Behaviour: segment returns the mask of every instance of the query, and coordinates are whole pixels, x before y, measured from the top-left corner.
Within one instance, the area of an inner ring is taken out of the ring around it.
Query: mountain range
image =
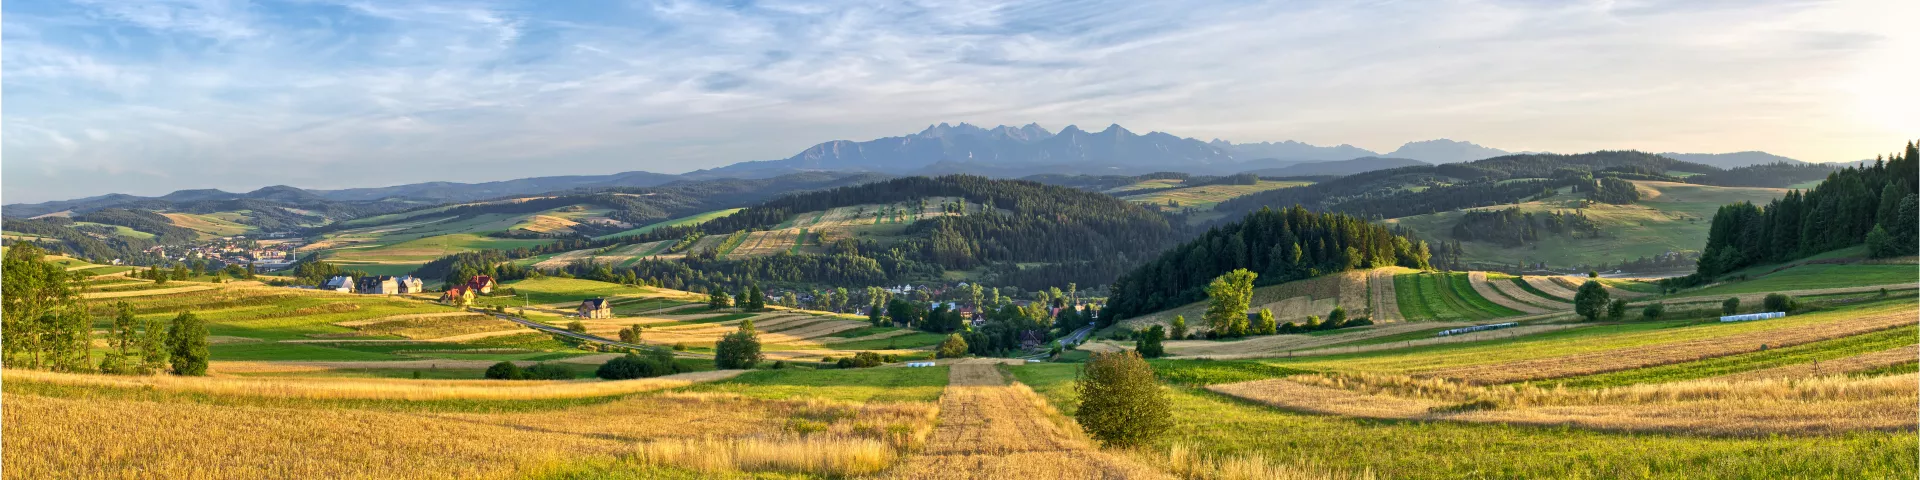
[[[1097,132],[1069,125],[1056,133],[1036,124],[985,128],[966,123],[939,123],[917,133],[865,141],[837,140],[819,143],[785,159],[746,162],[676,175],[637,171],[603,175],[548,176],[479,183],[431,182],[391,186],[332,190],[308,190],[287,186],[272,186],[241,194],[210,189],[182,190],[155,198],[113,194],[79,199],[5,206],[5,215],[11,218],[156,200],[178,203],[240,199],[259,199],[295,203],[321,199],[340,202],[395,200],[432,203],[467,201],[577,189],[659,186],[682,180],[759,179],[796,173],[829,171],[881,173],[891,175],[932,175],[961,173],[1014,178],[1040,174],[1132,175],[1163,171],[1216,175],[1249,172],[1272,176],[1346,175],[1365,171],[1422,164],[1458,163],[1515,153],[1464,141],[1441,139],[1405,143],[1393,152],[1381,153],[1350,145],[1320,146],[1294,141],[1238,143],[1217,139],[1206,141],[1159,132],[1136,133],[1114,123]],[[1662,154],[1677,159],[1725,168],[1796,160],[1759,151],[1719,154]]]

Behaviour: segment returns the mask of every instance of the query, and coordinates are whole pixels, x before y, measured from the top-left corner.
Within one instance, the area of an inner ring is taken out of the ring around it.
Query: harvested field
[[[833,337],[829,336],[816,339],[819,343],[827,345],[842,343],[870,341],[890,338],[917,333],[916,330],[902,328],[895,330],[874,334],[857,337]]]
[[[1489,301],[1497,305],[1519,311],[1525,314],[1535,314],[1544,313],[1549,310],[1516,299],[1508,296],[1489,283],[1486,272],[1480,271],[1473,271],[1468,273],[1468,282],[1474,292]]]
[[[1547,294],[1557,298],[1572,299],[1576,296],[1576,292],[1554,280],[1561,277],[1525,276],[1521,278],[1529,285]]]
[[[1920,357],[1920,345],[1908,345],[1908,346],[1821,362],[1806,363],[1745,372],[1718,378],[1731,381],[1776,378],[1791,379],[1843,374],[1914,362]]]
[[[85,292],[80,294],[81,299],[99,299],[156,296],[212,290],[220,287],[215,285],[202,284],[200,285],[188,285],[176,287],[139,290],[125,291],[93,292]]]
[[[1375,323],[1400,322],[1405,320],[1398,308],[1397,298],[1393,278],[1395,272],[1391,269],[1382,269],[1369,272],[1367,276],[1369,285],[1370,297],[1369,306],[1371,318]]]
[[[1920,288],[1920,284],[1908,283],[1897,284],[1875,285],[1816,289],[1794,290],[1779,292],[1799,297],[1828,295],[1876,293],[1883,288],[1891,292],[1910,290]],[[1660,299],[1656,302],[1672,305],[1680,305],[1700,303],[1719,303],[1730,297],[1740,298],[1742,305],[1747,308],[1763,304],[1764,297],[1769,293],[1745,293],[1736,295],[1714,296],[1698,296]]]
[[[882,477],[888,478],[919,479],[1114,478],[1168,478],[1158,471],[1125,458],[1099,451],[1069,422],[1056,416],[1044,401],[1023,385],[1010,385],[995,366],[984,364],[961,363],[952,366],[949,385],[940,399],[940,424],[925,449]]]
[[[275,398],[332,399],[433,400],[488,400],[581,398],[624,394],[672,388],[732,377],[742,372],[738,370],[698,372],[643,379],[615,381],[523,381],[504,384],[498,381],[296,378],[242,378],[153,376],[145,377],[84,375],[22,370],[6,370],[8,382],[28,382],[81,387],[123,388],[220,395]],[[307,362],[316,366],[329,366],[329,362]],[[378,362],[386,365],[408,362]],[[440,360],[443,365],[454,361]]]
[[[417,340],[437,339],[492,332],[511,331],[522,328],[517,324],[483,314],[460,312],[444,312],[431,314],[410,315],[363,321],[342,322],[338,324],[356,329],[356,334],[365,336],[394,335]]]
[[[1350,332],[1316,335],[1293,334],[1256,336],[1247,339],[1230,341],[1196,340],[1166,341],[1164,344],[1168,354],[1178,358],[1232,359],[1251,358],[1265,358],[1286,355],[1290,352],[1308,350],[1318,347],[1438,327],[1456,325],[1427,322],[1417,323],[1399,323],[1355,329]],[[1461,326],[1470,325],[1460,322]]]
[[[1548,277],[1556,283],[1570,292],[1567,298],[1571,299],[1574,292],[1589,279],[1584,277],[1560,276]],[[1603,281],[1602,285],[1609,294],[1611,298],[1633,299],[1650,296],[1647,294],[1634,292],[1607,285]],[[1549,293],[1555,293],[1550,290]]]
[[[1411,347],[1480,341],[1503,338],[1512,338],[1579,327],[1573,324],[1542,324],[1492,330],[1487,330],[1447,336],[1430,336],[1412,340],[1342,347],[1338,346],[1318,349],[1303,349],[1289,354],[1290,357],[1332,355],[1387,350]],[[1423,322],[1408,330],[1418,330],[1422,328],[1464,326],[1472,325],[1472,323],[1451,323]],[[1233,357],[1237,358],[1263,358],[1261,357]]]
[[[1522,288],[1511,279],[1486,279],[1482,272],[1482,280],[1490,284],[1497,290],[1516,300],[1552,311],[1572,309],[1572,305],[1536,295]]]
[[[1209,386],[1209,390],[1296,411],[1369,418],[1431,420],[1538,425],[1568,425],[1596,430],[1700,434],[1722,436],[1757,436],[1775,434],[1831,434],[1859,430],[1912,430],[1920,394],[1913,376],[1857,380],[1833,377],[1796,383],[1768,380],[1742,382],[1702,381],[1637,386],[1595,391],[1534,390],[1511,392],[1444,385],[1393,385],[1405,391],[1426,386],[1425,392],[1405,397],[1388,387],[1349,383],[1343,379],[1308,376],[1297,379],[1273,379]],[[1456,408],[1464,402],[1478,401],[1477,394],[1500,405],[1500,409]]]
[[[1638,347],[1608,350],[1573,355],[1441,369],[1425,372],[1424,376],[1455,379],[1477,384],[1494,384],[1592,374],[1689,361],[1760,350],[1762,345],[1781,347],[1859,334],[1912,324],[1914,317],[1913,310],[1901,310],[1843,319],[1817,324]]]

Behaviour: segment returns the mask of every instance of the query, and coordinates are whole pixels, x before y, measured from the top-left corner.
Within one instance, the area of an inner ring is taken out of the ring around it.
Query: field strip
[[[1572,299],[1577,292],[1577,289],[1590,279],[1585,277],[1565,276],[1555,276],[1550,279],[1565,289],[1569,292],[1567,298]],[[1602,286],[1609,294],[1611,298],[1624,299],[1630,300],[1649,296],[1649,294],[1628,291],[1607,285],[1603,281]],[[1551,294],[1558,295],[1558,293],[1543,289]]]
[[[431,318],[474,315],[478,315],[471,312],[461,311],[454,311],[450,312],[441,312],[418,314],[411,314],[399,315],[362,320],[338,322],[335,325],[346,327],[357,327],[389,322]]]
[[[1854,335],[1912,324],[1914,319],[1913,310],[1901,309],[1892,312],[1815,324],[1677,342],[1599,351],[1571,355],[1439,369],[1423,372],[1420,376],[1449,378],[1477,384],[1495,384],[1593,374],[1696,360],[1761,350],[1762,345],[1776,348]]]
[[[658,390],[729,378],[741,374],[743,370],[724,370],[678,374],[652,378],[615,381],[522,381],[503,386],[501,382],[480,380],[426,380],[347,378],[247,378],[241,377],[113,376],[74,374],[8,369],[4,372],[8,381],[34,382],[72,386],[109,387],[261,397],[351,399],[428,400],[463,399],[512,400],[597,397]],[[385,362],[213,362],[211,370],[220,372],[242,371],[250,366],[282,364],[297,367],[344,368],[426,368],[435,363],[443,365],[462,361],[444,360]],[[497,362],[483,361],[482,368]],[[381,364],[377,367],[367,367],[362,364]]]
[[[1097,450],[1076,431],[1055,422],[1051,413],[1040,408],[1045,402],[1023,385],[1009,383],[992,364],[960,363],[951,366],[950,383],[940,399],[939,423],[925,448],[886,474],[881,478],[936,479],[1169,478],[1163,474],[1133,461]]]
[[[900,329],[891,331],[857,337],[828,337],[817,339],[818,342],[824,345],[883,339],[912,334],[917,332],[911,329]]]
[[[1322,346],[1391,335],[1429,328],[1473,325],[1469,323],[1420,322],[1416,323],[1401,322],[1364,328],[1348,332],[1317,336],[1300,334],[1272,335],[1255,336],[1247,339],[1230,341],[1194,340],[1166,341],[1164,345],[1168,353],[1175,358],[1195,358],[1216,359],[1239,358],[1260,358],[1282,356],[1288,351],[1309,349]]]
[[[1570,310],[1572,305],[1532,294],[1519,286],[1509,279],[1493,280],[1488,279],[1488,282],[1497,290],[1514,299],[1551,310]]]
[[[1557,277],[1526,276],[1522,279],[1530,285],[1548,295],[1559,298],[1572,299],[1576,297],[1576,292],[1567,288],[1552,279]]]
[[[1371,296],[1370,304],[1372,320],[1376,323],[1401,322],[1405,320],[1398,308],[1398,304],[1393,280],[1394,274],[1392,270],[1376,270],[1368,274]]]
[[[1367,315],[1363,309],[1367,308],[1369,296],[1368,285],[1369,280],[1368,273],[1363,271],[1347,271],[1339,274],[1339,287],[1338,305],[1347,308],[1349,317],[1355,317]]]
[[[768,343],[784,343],[807,340],[840,332],[862,328],[869,325],[858,322],[846,321],[848,322],[811,326],[780,333],[763,334],[762,336]]]
[[[1792,290],[1777,292],[1794,296],[1812,296],[1857,293],[1873,293],[1883,289],[1894,291],[1912,290],[1920,287],[1920,284],[1912,283],[1892,284],[1816,289]],[[1737,297],[1741,299],[1742,305],[1761,305],[1767,292],[1718,296],[1714,295],[1686,296],[1659,300],[1660,303],[1675,304],[1708,303],[1718,303],[1729,297]]]
[[[1529,325],[1504,329],[1480,331],[1448,336],[1435,336],[1414,340],[1344,347],[1334,347],[1315,349],[1304,349],[1288,352],[1288,356],[1295,357],[1328,355],[1376,351],[1430,345],[1479,341],[1492,339],[1518,337],[1540,333],[1573,328],[1580,326],[1575,324],[1547,324],[1543,325]],[[1462,326],[1474,325],[1468,322],[1420,322],[1411,324],[1415,326],[1406,330],[1416,330],[1423,328]],[[1204,358],[1223,360],[1231,359],[1272,358],[1277,355],[1267,354],[1265,355],[1243,355],[1227,356],[1209,355]]]
[[[88,292],[80,294],[82,299],[94,299],[117,298],[153,296],[202,291],[215,289],[220,287],[213,285],[192,285],[172,288],[109,292]]]
[[[1773,434],[1837,434],[1860,430],[1913,430],[1914,403],[1920,396],[1911,376],[1864,380],[1829,379],[1823,387],[1847,392],[1836,394],[1801,393],[1782,381],[1736,382],[1690,382],[1627,388],[1618,403],[1525,405],[1488,410],[1444,411],[1459,402],[1425,398],[1411,398],[1303,383],[1282,378],[1208,386],[1208,390],[1288,410],[1353,417],[1575,427],[1609,431],[1674,433],[1720,436],[1757,436]],[[1661,391],[1695,393],[1697,398],[1675,399],[1663,397]],[[1631,398],[1632,394],[1644,394],[1649,400]]]
[[[1468,275],[1468,282],[1475,293],[1497,305],[1519,311],[1525,314],[1533,314],[1546,313],[1547,309],[1529,304],[1506,296],[1489,283],[1486,272],[1482,271],[1470,271]]]
[[[1908,345],[1901,347],[1821,362],[1805,363],[1752,371],[1719,377],[1723,380],[1743,380],[1769,378],[1802,378],[1841,374],[1913,362],[1920,357],[1920,345]]]

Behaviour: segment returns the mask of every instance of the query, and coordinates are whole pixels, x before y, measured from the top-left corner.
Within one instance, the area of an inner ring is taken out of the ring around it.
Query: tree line
[[[1246,216],[1241,221],[1217,227],[1195,239],[1175,247],[1116,279],[1107,311],[1118,320],[1189,303],[1205,298],[1205,288],[1215,277],[1240,268],[1256,272],[1262,285],[1277,284],[1346,270],[1397,265],[1421,269],[1429,268],[1429,245],[1409,235],[1349,215],[1312,213],[1299,206],[1284,210],[1263,209]]]
[[[1763,208],[1746,201],[1720,207],[1713,218],[1696,274],[1680,281],[1684,283],[1702,283],[1717,276],[1755,264],[1784,262],[1839,248],[1868,243],[1873,256],[1912,255],[1915,249],[1920,209],[1916,207],[1916,161],[1920,156],[1912,142],[1901,152],[1877,160],[1870,166],[1844,168],[1830,173],[1822,183],[1808,191],[1792,191]]]

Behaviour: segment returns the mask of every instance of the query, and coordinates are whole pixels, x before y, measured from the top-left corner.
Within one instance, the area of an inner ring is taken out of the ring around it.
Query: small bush
[[[573,372],[569,369],[556,364],[540,363],[523,369],[521,379],[536,380],[565,380],[574,378]]]
[[[672,349],[675,351],[685,351],[689,348],[684,342],[678,342],[672,345]]]
[[[772,369],[783,369],[787,367],[786,362],[782,361],[775,361],[771,366]]]
[[[1148,443],[1172,427],[1170,400],[1165,395],[1150,365],[1136,352],[1096,352],[1079,374],[1078,391],[1081,401],[1075,416],[1081,426],[1096,439],[1111,446],[1130,446]]]
[[[936,358],[958,358],[966,356],[968,349],[968,345],[962,337],[958,334],[950,334],[939,346],[936,353]]]
[[[1156,324],[1150,327],[1138,336],[1135,346],[1140,355],[1146,358],[1158,358],[1164,356],[1164,349],[1163,340],[1164,331],[1162,327]]]
[[[1730,297],[1722,302],[1721,309],[1723,315],[1733,315],[1737,313],[1739,307],[1740,301],[1738,297]]]
[[[1665,311],[1665,305],[1661,303],[1654,303],[1644,307],[1642,311],[1642,316],[1648,320],[1656,320],[1663,316]]]
[[[484,378],[488,379],[507,380],[517,380],[524,377],[524,373],[522,369],[512,362],[508,361],[501,361],[489,367],[484,374]]]
[[[656,350],[644,355],[630,354],[610,360],[596,370],[595,375],[600,378],[610,380],[617,380],[654,377],[684,372],[686,368],[675,362],[670,352]]]
[[[1763,298],[1763,304],[1766,310],[1770,312],[1789,312],[1798,309],[1800,305],[1796,298],[1788,295],[1777,293],[1772,293]],[[1881,289],[1883,296],[1886,289]]]

